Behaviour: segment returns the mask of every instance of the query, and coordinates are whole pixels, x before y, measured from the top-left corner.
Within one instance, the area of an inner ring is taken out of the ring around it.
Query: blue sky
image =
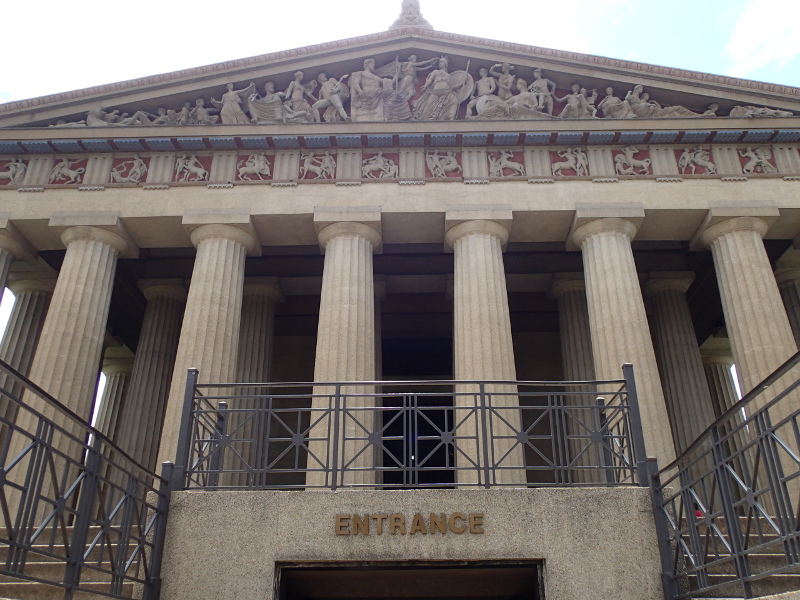
[[[143,0],[118,8],[104,0],[30,0],[18,8],[17,20],[8,22],[0,39],[0,51],[5,60],[0,75],[0,102],[54,93],[386,30],[400,12],[400,0],[304,0],[300,2],[205,2],[178,2]],[[560,0],[553,2],[509,1],[495,4],[449,0],[422,0],[422,13],[439,30],[771,82],[800,87],[800,0],[649,1],[639,0]]]

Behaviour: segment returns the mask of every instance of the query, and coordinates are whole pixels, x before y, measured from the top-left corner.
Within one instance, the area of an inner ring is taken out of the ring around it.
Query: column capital
[[[800,282],[800,267],[795,268],[780,268],[774,272],[777,282],[780,288],[791,283]]]
[[[644,289],[644,293],[646,297],[651,297],[663,291],[670,290],[677,290],[684,295],[695,279],[695,274],[690,271],[669,272],[665,271],[663,272],[650,272],[648,281]]]
[[[187,297],[186,280],[179,278],[167,278],[163,279],[143,279],[138,281],[138,286],[147,300],[151,300],[157,297],[166,297],[171,298],[181,303],[186,303]]]
[[[241,244],[246,250],[248,256],[261,256],[261,243],[252,223],[249,211],[233,211],[224,209],[215,211],[211,210],[194,212],[190,211],[183,215],[182,223],[189,235],[194,246],[198,247],[200,243],[208,239],[228,239]]]
[[[52,294],[56,285],[57,277],[56,273],[40,272],[21,272],[19,273],[10,273],[8,287],[15,296],[21,293],[30,292],[40,292]]]
[[[277,302],[284,300],[278,277],[248,277],[244,279],[243,292],[243,296],[254,295],[265,295]]]
[[[503,248],[507,242],[513,218],[513,213],[510,205],[496,205],[446,205],[445,224],[445,251],[451,250],[457,239],[469,233],[489,233],[500,237]]]
[[[577,291],[585,293],[586,289],[586,284],[583,272],[575,272],[571,273],[565,272],[554,274],[550,289],[550,294],[555,298],[559,298],[570,292]]]
[[[738,231],[755,231],[762,239],[771,225],[764,218],[749,216],[741,216],[727,219],[708,226],[700,232],[697,238],[704,248],[709,248],[719,238],[730,233]]]
[[[613,233],[625,235],[632,242],[638,230],[638,225],[634,222],[625,218],[617,217],[604,217],[593,220],[581,225],[574,229],[571,235],[571,241],[576,248],[581,248],[584,242],[588,239],[596,235],[606,233]]]
[[[103,355],[102,372],[107,376],[118,374],[126,374],[130,375],[132,371],[135,357],[127,347],[121,346],[114,347],[106,348]]]
[[[717,204],[711,206],[697,231],[690,242],[691,250],[708,249],[714,241],[721,236],[734,231],[754,230],[762,237],[781,215],[778,207],[765,205],[757,206],[745,206]]]
[[[730,366],[734,365],[734,360],[729,352],[719,351],[710,351],[701,349],[701,356],[703,364],[707,366],[710,365],[721,365],[730,367]]]
[[[315,207],[313,220],[321,250],[324,254],[327,243],[335,237],[343,235],[354,235],[365,238],[373,243],[373,253],[380,253],[382,249],[382,227],[381,216],[382,210],[380,206],[348,206],[344,207]]]
[[[0,251],[4,251],[10,254],[17,260],[31,261],[36,259],[38,253],[25,237],[20,234],[7,215],[0,215]]]
[[[351,236],[360,237],[365,239],[372,243],[374,253],[381,247],[382,239],[381,233],[373,227],[361,222],[345,221],[330,224],[319,230],[318,235],[319,243],[323,253],[329,241],[337,237],[344,236]]]
[[[126,230],[116,212],[58,212],[54,213],[49,222],[49,226],[58,232],[65,247],[78,240],[89,240],[98,241],[111,247],[123,258],[136,258],[139,254],[139,249]]]
[[[453,248],[457,240],[469,234],[479,233],[491,235],[498,238],[502,247],[505,248],[509,235],[509,226],[501,222],[490,220],[470,220],[455,225],[448,229],[445,235],[445,240],[448,247]]]

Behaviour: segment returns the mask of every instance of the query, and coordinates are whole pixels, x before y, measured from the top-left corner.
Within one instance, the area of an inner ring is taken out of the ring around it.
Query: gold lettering
[[[353,535],[357,535],[361,534],[365,535],[369,535],[369,515],[364,515],[363,521],[360,515],[353,514]]]
[[[389,516],[390,529],[390,533],[394,536],[399,529],[401,535],[406,535],[405,521],[405,517],[401,514],[394,513]]]
[[[469,516],[469,529],[471,534],[483,534],[484,532],[483,523],[484,513],[471,513]]]
[[[449,519],[449,529],[454,533],[458,534],[462,534],[466,531],[467,527],[466,523],[464,523],[466,520],[466,516],[462,513],[453,513]],[[461,520],[463,524],[459,526],[455,525],[457,520]]]
[[[409,534],[413,535],[417,533],[427,534],[424,519],[421,514],[418,513],[414,515],[413,522]]]
[[[350,527],[349,529],[350,515],[336,515],[335,520],[335,534],[343,536],[350,535]]]
[[[371,515],[371,517],[377,521],[377,535],[382,535],[383,531],[383,526],[384,522],[390,517],[386,514],[378,514],[376,515]]]
[[[446,534],[447,522],[447,518],[446,514],[442,513],[440,517],[431,512],[430,517],[430,533],[434,534],[436,529],[439,533]]]

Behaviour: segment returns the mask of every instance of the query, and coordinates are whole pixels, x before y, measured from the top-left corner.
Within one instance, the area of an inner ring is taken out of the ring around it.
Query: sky
[[[401,0],[305,0],[300,4],[276,1],[235,3],[196,1],[192,3],[143,0],[124,6],[101,0],[29,0],[16,6],[16,17],[0,36],[0,54],[5,58],[0,75],[0,102],[29,98],[383,31],[397,18]],[[751,0],[646,2],[642,0],[579,0],[503,3],[493,10],[482,3],[451,0],[421,0],[423,15],[437,30],[770,82],[800,87],[800,0]]]

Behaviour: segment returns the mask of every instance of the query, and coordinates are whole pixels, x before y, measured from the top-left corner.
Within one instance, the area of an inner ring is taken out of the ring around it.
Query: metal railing
[[[163,478],[147,470],[73,412],[4,362],[0,361],[0,457],[3,467],[0,483],[0,515],[3,527],[0,531],[0,575],[63,589],[65,600],[70,600],[77,591],[113,598],[141,597],[147,600],[158,600],[160,584],[160,566],[170,489],[171,466],[166,466]]]
[[[244,489],[376,488],[380,489],[592,485],[639,485],[641,474],[634,445],[644,446],[631,366],[624,367],[624,380],[573,382],[464,381],[197,384],[197,370],[189,370],[175,475],[182,479],[184,489]]]
[[[712,596],[752,598],[781,590],[774,575],[800,574],[800,457],[797,452],[800,445],[800,356],[799,352],[717,420],[675,461],[658,472],[654,462],[650,462],[651,483],[662,561],[665,595],[668,600]]]

